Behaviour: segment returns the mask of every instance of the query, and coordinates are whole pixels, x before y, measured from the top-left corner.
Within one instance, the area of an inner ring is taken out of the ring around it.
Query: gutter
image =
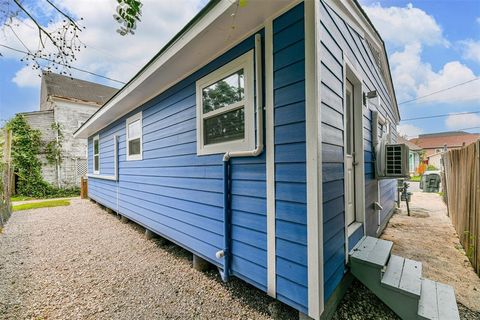
[[[234,151],[225,153],[223,157],[223,182],[224,194],[223,199],[224,233],[224,249],[217,252],[215,257],[218,259],[224,258],[224,266],[223,270],[219,270],[221,277],[224,282],[228,281],[230,276],[231,260],[231,211],[230,207],[231,203],[230,159],[236,157],[255,157],[261,154],[264,148],[263,138],[264,134],[263,119],[263,108],[262,99],[263,95],[262,84],[262,56],[261,35],[256,33],[255,38],[255,64],[256,86],[256,148],[248,151]]]

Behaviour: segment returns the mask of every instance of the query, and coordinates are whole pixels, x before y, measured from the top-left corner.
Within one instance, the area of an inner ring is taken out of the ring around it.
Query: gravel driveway
[[[85,200],[73,200],[71,206],[15,212],[0,237],[0,257],[6,257],[0,261],[0,318],[5,319],[66,319],[96,319],[103,318],[126,319],[184,319],[189,318],[228,319],[268,319],[268,304],[272,301],[266,295],[240,281],[234,281],[223,285],[216,272],[202,273],[191,268],[191,256],[185,251],[173,245],[160,246],[157,242],[146,240],[142,234],[144,230],[132,224],[124,225],[114,217]]]
[[[132,223],[122,224],[115,217],[86,200],[74,199],[69,207],[44,208],[14,213],[0,236],[0,319],[271,319],[270,310],[279,319],[298,319],[298,312],[277,303],[277,308],[272,308],[272,299],[262,292],[239,280],[234,279],[226,284],[222,283],[216,271],[198,272],[191,267],[191,254],[172,244],[163,244],[159,241],[148,240],[143,236],[144,229]],[[333,319],[395,319],[394,315],[377,299],[358,283],[350,289]]]

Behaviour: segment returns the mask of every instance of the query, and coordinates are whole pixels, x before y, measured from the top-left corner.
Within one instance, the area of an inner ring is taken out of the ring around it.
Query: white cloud
[[[395,50],[390,56],[392,76],[396,91],[398,101],[400,102],[431,94],[478,77],[473,71],[459,61],[451,61],[444,64],[440,70],[434,70],[430,64],[422,60],[422,51],[425,46],[448,46],[448,42],[443,35],[442,29],[435,19],[424,11],[410,4],[406,7],[382,7],[379,3],[364,7],[373,21],[389,48]],[[480,90],[478,82],[473,82],[444,92],[440,94],[435,94],[421,100],[417,103],[429,102],[434,103],[448,103],[461,104],[467,102],[480,103]],[[467,58],[480,60],[480,46],[478,42],[464,41],[462,44],[465,49],[464,57]]]
[[[480,127],[480,116],[476,114],[466,114],[462,115],[451,115],[446,118],[445,123],[445,124],[448,129],[455,130],[467,128],[478,127]]]
[[[418,137],[418,135],[423,133],[423,129],[420,128],[410,124],[401,124],[397,126],[397,130],[401,136],[405,136],[409,139],[413,138]]]
[[[383,7],[378,3],[373,5],[364,7],[365,10],[382,36],[384,40],[396,46],[403,46],[414,43],[421,43],[429,45],[433,45],[440,44],[448,46],[448,41],[444,38],[442,30],[434,18],[419,8],[414,8],[412,4],[408,4],[407,7]]]
[[[444,103],[461,104],[467,102],[480,103],[480,81],[475,81],[447,90],[443,91],[445,89],[474,79],[476,76],[471,69],[457,61],[456,61],[446,63],[438,73],[433,72],[429,72],[426,77],[427,82],[419,84],[417,92],[417,96],[424,96],[435,92],[442,91],[422,99],[421,101]]]
[[[462,47],[463,53],[463,58],[466,59],[471,60],[479,64],[480,64],[480,41],[477,41],[470,39],[459,42],[461,47]]]
[[[24,88],[25,87],[40,87],[40,80],[41,80],[38,74],[39,73],[34,71],[29,67],[24,67],[17,71],[12,81],[17,84],[17,86]]]
[[[138,25],[135,35],[122,37],[116,31],[119,25],[115,22],[112,16],[116,7],[116,1],[112,0],[106,1],[86,0],[82,1],[72,0],[67,0],[57,3],[62,9],[66,9],[73,16],[85,19],[80,23],[87,28],[79,34],[81,41],[88,46],[78,54],[74,67],[84,69],[126,82],[147,62],[158,52],[165,43],[189,21],[199,9],[201,0],[176,0],[174,5],[169,1],[163,1],[147,0],[143,1],[143,11],[142,20]],[[38,35],[36,29],[27,22],[20,21],[19,26],[14,30],[24,42],[35,48],[38,43]],[[23,49],[21,44],[7,28],[2,36],[0,32],[0,41],[13,47]],[[100,82],[100,78],[73,71],[73,76],[88,80]],[[8,58],[19,59],[20,55],[6,50],[1,52]],[[27,71],[22,69],[21,74],[26,78]],[[58,22],[54,19],[49,28]],[[32,74],[39,73],[32,70]],[[18,84],[22,82],[13,80]]]

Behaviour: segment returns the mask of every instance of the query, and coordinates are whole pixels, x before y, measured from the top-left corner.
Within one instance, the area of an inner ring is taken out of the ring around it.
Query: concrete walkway
[[[422,262],[424,276],[433,280],[445,283],[453,286],[455,290],[457,301],[472,311],[475,315],[474,319],[480,319],[480,279],[474,271],[459,241],[458,236],[447,214],[447,209],[440,196],[434,193],[413,192],[411,205],[411,216],[407,216],[405,203],[402,202],[400,213],[393,216],[383,234],[381,238],[395,242],[391,253]]]

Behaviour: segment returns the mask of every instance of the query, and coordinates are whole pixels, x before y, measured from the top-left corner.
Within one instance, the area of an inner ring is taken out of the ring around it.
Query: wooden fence
[[[11,162],[11,157],[12,135],[11,131],[7,130],[3,130],[4,137],[2,143],[3,151],[0,155],[0,230],[4,225],[7,221],[11,214],[11,203],[10,198],[12,193],[13,187],[13,170]]]
[[[459,236],[461,242],[476,272],[480,275],[480,139],[478,141],[460,149],[447,151],[443,156],[443,162],[445,170],[445,183],[448,212],[452,222]]]

